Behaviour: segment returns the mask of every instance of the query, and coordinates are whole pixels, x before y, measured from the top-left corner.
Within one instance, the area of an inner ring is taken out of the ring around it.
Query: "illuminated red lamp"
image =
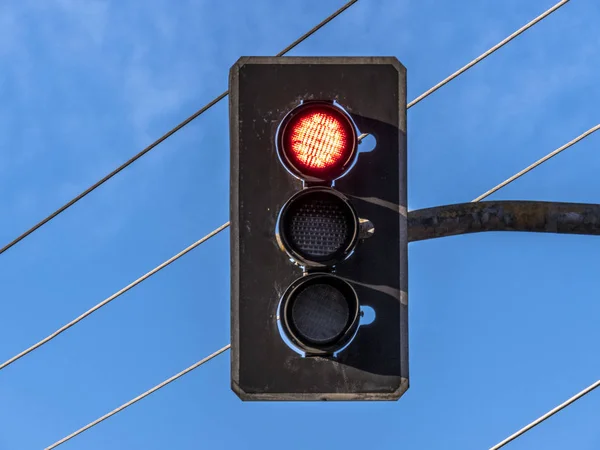
[[[303,179],[313,181],[329,181],[334,180],[342,176],[352,163],[356,154],[357,140],[357,134],[354,124],[346,113],[332,103],[324,102],[309,102],[301,105],[290,112],[283,121],[278,132],[278,150],[281,158],[286,167],[297,176]]]

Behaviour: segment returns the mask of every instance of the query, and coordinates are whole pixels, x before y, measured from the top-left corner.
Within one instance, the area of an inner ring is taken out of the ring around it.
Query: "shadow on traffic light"
[[[401,308],[406,308],[406,305],[402,305],[400,300],[382,290],[364,286],[359,286],[348,279],[354,286],[359,296],[365,298],[368,294],[369,304],[362,304],[373,308],[376,316],[374,321],[370,324],[360,326],[354,339],[344,350],[337,354],[336,361],[341,364],[353,367],[366,372],[381,375],[397,376],[401,370],[401,362],[399,357],[392,357],[388,355],[400,355],[400,347],[401,343],[400,334],[390,334],[388,331],[398,326]]]
[[[353,119],[361,131],[371,133],[377,141],[376,147],[368,153],[360,153],[353,170],[336,182],[336,188],[349,197],[359,217],[368,219],[374,225],[374,234],[359,245],[349,260],[337,266],[336,274],[352,284],[358,295],[361,305],[373,308],[376,317],[372,324],[361,326],[351,344],[337,355],[337,362],[371,373],[396,376],[402,372],[401,334],[397,331],[406,326],[407,308],[407,279],[401,279],[399,272],[402,258],[407,258],[399,252],[402,236],[406,236],[406,205],[401,205],[397,179],[389,179],[391,161],[399,167],[400,185],[403,185],[406,175],[404,164],[400,159],[400,153],[382,155],[398,148],[398,142],[405,146],[406,137],[397,127],[377,120],[354,115]]]

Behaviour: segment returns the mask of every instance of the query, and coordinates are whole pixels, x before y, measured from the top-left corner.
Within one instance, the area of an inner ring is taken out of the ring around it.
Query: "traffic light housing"
[[[232,389],[242,400],[396,400],[408,389],[406,161],[406,69],[394,58],[246,57],[236,61],[230,72],[231,210],[231,365]],[[373,151],[361,151],[363,132],[372,135],[377,142]],[[375,320],[368,324],[361,317],[365,307],[373,308]]]

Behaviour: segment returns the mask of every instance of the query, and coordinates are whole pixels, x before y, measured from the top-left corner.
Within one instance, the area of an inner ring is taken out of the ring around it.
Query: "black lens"
[[[309,354],[332,354],[346,345],[352,338],[357,328],[360,308],[358,298],[353,288],[345,281],[334,275],[320,273],[307,275],[295,281],[288,289],[282,299],[282,327],[287,336],[299,347]]]
[[[294,256],[298,256],[303,261],[322,263],[343,259],[349,252],[355,243],[357,232],[357,221],[355,213],[349,203],[333,190],[322,188],[313,188],[302,191],[287,204],[282,213],[280,228],[280,233],[287,250]]]
[[[291,315],[292,321],[300,336],[311,343],[322,344],[336,340],[344,332],[350,316],[350,310],[348,302],[343,293],[333,286],[326,284],[313,284],[303,289],[298,293],[292,306]]]

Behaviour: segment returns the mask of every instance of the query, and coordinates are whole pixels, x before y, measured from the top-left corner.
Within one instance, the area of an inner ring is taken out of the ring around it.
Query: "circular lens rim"
[[[284,118],[281,123],[277,132],[276,143],[276,148],[280,160],[290,173],[302,180],[314,182],[330,182],[341,178],[352,166],[358,154],[357,150],[358,138],[356,126],[348,114],[341,108],[332,102],[324,101],[307,101],[291,110]],[[311,109],[329,109],[337,116],[346,123],[351,135],[351,149],[348,153],[348,157],[340,164],[323,171],[311,171],[310,169],[297,167],[288,154],[292,150],[286,148],[285,141],[285,137],[290,124],[295,117],[304,112]]]
[[[276,236],[281,248],[296,262],[301,266],[310,267],[331,267],[347,259],[352,252],[357,246],[359,238],[359,219],[356,211],[349,201],[347,197],[334,189],[327,187],[310,187],[301,190],[292,196],[284,205],[281,210],[278,218]],[[286,216],[290,209],[296,201],[307,195],[317,194],[315,193],[322,193],[335,196],[347,209],[352,219],[350,224],[353,228],[350,235],[347,245],[336,252],[328,256],[315,258],[304,256],[291,244],[286,232]]]
[[[282,328],[287,337],[293,344],[306,353],[312,355],[330,355],[346,346],[354,337],[359,326],[360,312],[360,305],[358,296],[354,288],[346,281],[336,275],[325,273],[314,273],[302,277],[295,280],[288,288],[282,297],[281,304],[281,313],[280,317]],[[348,303],[349,311],[349,317],[343,332],[337,338],[320,344],[304,339],[294,324],[292,317],[292,312],[295,299],[302,290],[313,284],[329,284],[338,289],[344,296]]]

